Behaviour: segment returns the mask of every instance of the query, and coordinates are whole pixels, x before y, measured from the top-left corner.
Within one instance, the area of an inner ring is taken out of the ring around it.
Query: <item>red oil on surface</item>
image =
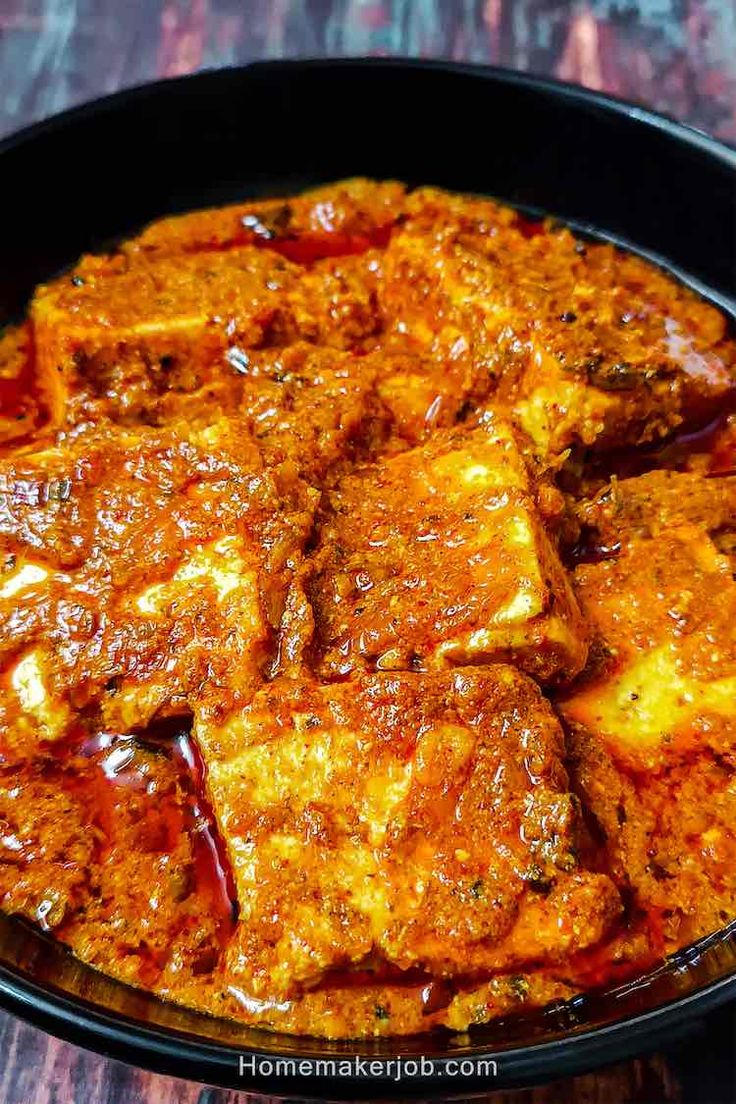
[[[545,220],[542,218],[533,218],[516,211],[515,226],[525,238],[529,239],[545,232]]]
[[[218,830],[214,813],[206,793],[206,766],[196,743],[188,731],[182,731],[176,737],[172,749],[174,761],[191,786],[191,812],[193,820],[190,831],[193,846],[197,885],[199,890],[206,896],[220,920],[219,928],[220,938],[224,943],[231,934],[237,921],[238,907],[234,876],[225,844]]]
[[[566,555],[566,560],[571,568],[583,564],[593,564],[616,558],[622,546],[619,541],[608,543],[604,542],[595,528],[586,526],[582,529],[578,540]]]
[[[722,475],[730,473],[736,468],[736,422],[730,400],[718,414],[705,424],[676,433],[657,443],[637,448],[627,446],[610,449],[586,459],[588,477],[603,484],[613,477],[620,479],[632,478],[656,469],[687,471],[696,467],[709,475]]]
[[[685,468],[694,456],[709,455],[708,472],[712,474],[724,474],[736,467],[736,422],[730,410],[724,410],[705,425],[693,431],[685,431],[676,435],[664,446],[659,451],[659,466]]]
[[[372,248],[385,248],[391,236],[392,226],[388,225],[376,229],[368,235],[354,235],[339,233],[307,234],[292,238],[257,239],[254,244],[273,250],[290,261],[306,266],[323,259],[363,254]]]
[[[141,732],[122,734],[103,732],[78,739],[76,754],[94,763],[99,769],[86,775],[81,785],[93,788],[96,823],[107,838],[113,838],[117,790],[122,788],[143,797],[150,796],[152,814],[146,830],[145,850],[165,853],[172,852],[183,831],[187,833],[191,842],[194,866],[195,891],[201,896],[204,908],[217,918],[219,937],[224,944],[231,934],[237,919],[237,898],[234,879],[227,852],[206,793],[206,769],[186,718],[171,718],[153,724]],[[175,793],[148,792],[149,779],[138,751],[145,748],[166,756],[174,766],[185,802]]]

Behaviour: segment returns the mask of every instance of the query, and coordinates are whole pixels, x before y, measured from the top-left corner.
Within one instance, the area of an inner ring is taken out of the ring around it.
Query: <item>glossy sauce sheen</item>
[[[71,272],[36,290],[26,322],[0,341],[0,904],[31,920],[96,968],[167,999],[269,1028],[332,1037],[413,1033],[442,1026],[456,1030],[634,977],[736,916],[736,606],[735,347],[722,314],[645,261],[480,198],[354,179],[293,198],[253,202],[157,221],[111,255],[83,257]]]

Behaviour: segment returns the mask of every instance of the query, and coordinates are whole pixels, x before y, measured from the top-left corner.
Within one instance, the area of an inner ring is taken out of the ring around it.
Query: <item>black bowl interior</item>
[[[729,309],[736,293],[736,153],[700,134],[643,111],[570,87],[487,69],[449,64],[373,61],[272,63],[209,73],[128,91],[38,125],[0,146],[3,203],[0,209],[0,320],[19,316],[35,284],[71,263],[82,251],[99,249],[162,214],[258,195],[286,193],[351,174],[388,177],[493,195],[531,211],[544,212],[632,245],[684,275]],[[730,928],[718,933],[639,982],[455,1037],[442,1033],[412,1039],[340,1044],[270,1034],[187,1012],[111,981],[74,960],[52,942],[19,922],[0,917],[0,1003],[64,1037],[142,1065],[217,1083],[334,1098],[433,1092],[454,1095],[559,1076],[641,1050],[684,1029],[709,1006],[736,993],[736,934]],[[389,1066],[370,1078],[333,1076],[329,1069],[305,1083],[288,1066],[275,1082],[264,1067],[239,1066],[239,1055],[271,1058],[363,1056],[382,1063],[399,1055],[408,1061],[423,1053],[436,1061],[434,1076],[397,1083]],[[496,1076],[471,1071],[442,1081],[446,1060],[486,1054],[498,1060]]]

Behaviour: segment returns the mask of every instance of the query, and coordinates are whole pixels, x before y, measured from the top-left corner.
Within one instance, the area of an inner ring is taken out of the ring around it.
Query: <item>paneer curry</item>
[[[725,314],[642,258],[482,198],[356,178],[288,199],[259,200],[162,219],[106,255],[90,256],[36,291],[25,319],[0,337],[0,908],[38,926],[99,971],[200,1011],[282,1031],[338,1038],[465,1028],[633,978],[736,917],[736,348]]]

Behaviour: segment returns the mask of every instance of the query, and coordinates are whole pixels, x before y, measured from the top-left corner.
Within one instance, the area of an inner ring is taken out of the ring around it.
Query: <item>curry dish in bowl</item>
[[[289,199],[260,200],[160,220],[107,255],[89,256],[35,293],[26,320],[0,337],[0,643],[0,907],[46,930],[83,961],[116,978],[201,1011],[283,1031],[336,1038],[456,1030],[634,978],[736,916],[736,348],[723,313],[644,259],[479,197],[352,179]]]

